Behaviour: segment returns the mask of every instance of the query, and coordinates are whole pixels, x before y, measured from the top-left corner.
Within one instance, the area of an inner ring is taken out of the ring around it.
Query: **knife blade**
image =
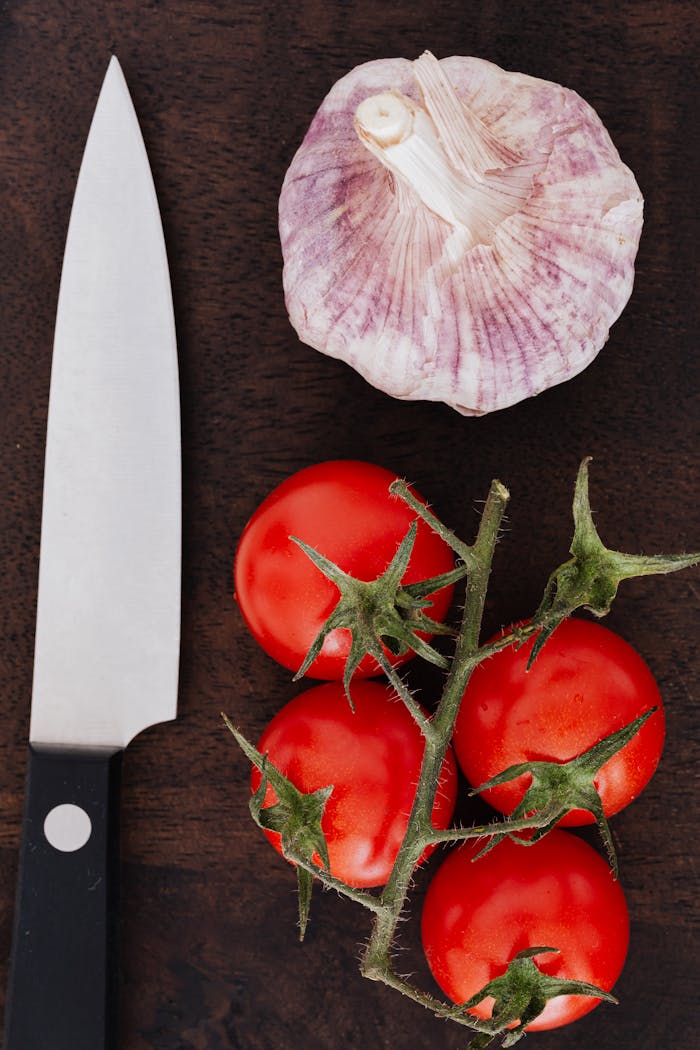
[[[180,640],[181,496],[179,391],[176,337],[167,257],[155,189],[142,135],[121,67],[113,56],[102,84],[81,163],[66,240],[55,324],[46,442],[34,664],[25,803],[5,1027],[5,1050],[95,1050],[116,1046],[118,797],[121,757],[130,740],[147,727],[176,717]]]

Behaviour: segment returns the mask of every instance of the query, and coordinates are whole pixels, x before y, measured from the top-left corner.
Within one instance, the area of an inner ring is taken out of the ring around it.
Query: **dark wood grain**
[[[117,51],[131,89],[153,167],[171,262],[181,365],[184,473],[184,594],[180,718],[138,737],[125,756],[123,794],[123,1050],[335,1050],[344,1047],[463,1048],[464,1034],[357,974],[357,957],[368,930],[364,914],[332,895],[318,895],[306,944],[296,942],[294,877],[248,819],[246,767],[218,720],[224,708],[254,736],[298,687],[254,645],[232,601],[231,566],[236,540],[256,504],[284,476],[321,458],[350,457],[380,462],[413,480],[451,526],[469,534],[493,475],[511,487],[512,503],[487,610],[488,628],[532,611],[550,568],[567,555],[572,482],[581,456],[592,454],[592,497],[600,533],[614,546],[652,552],[699,547],[697,460],[700,380],[697,330],[698,15],[693,2],[463,2],[386,4],[299,0],[289,5],[203,1],[9,0],[0,6],[0,341],[0,628],[0,989],[4,989],[11,930],[31,684],[45,428],[54,314],[67,220],[87,129],[109,54]],[[368,386],[348,368],[300,345],[288,323],[282,295],[276,205],[284,172],[318,105],[334,81],[362,60],[397,55],[414,57],[427,47],[439,55],[471,54],[575,88],[598,110],[646,197],[646,218],[633,297],[596,362],[581,377],[514,408],[480,420],[463,419],[442,405],[396,403]],[[544,1050],[681,1047],[692,1045],[697,1022],[697,807],[691,792],[697,760],[699,576],[688,572],[677,578],[633,582],[624,587],[608,622],[644,654],[658,680],[668,707],[668,740],[660,770],[643,796],[613,822],[633,924],[630,957],[617,989],[622,1005],[600,1008],[571,1028],[527,1039]],[[404,938],[407,969],[422,974],[416,922],[431,867],[419,875]]]

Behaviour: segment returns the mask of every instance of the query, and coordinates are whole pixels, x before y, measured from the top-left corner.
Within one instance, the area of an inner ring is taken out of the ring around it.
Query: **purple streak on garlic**
[[[334,86],[318,111],[285,177],[279,208],[285,295],[290,319],[301,340],[331,356],[346,361],[376,387],[397,398],[443,401],[465,415],[478,415],[506,407],[576,375],[594,359],[631,294],[644,207],[640,191],[595,112],[576,93],[555,84],[503,70],[478,58],[450,57],[439,62],[427,52],[415,62],[391,58],[358,66]]]

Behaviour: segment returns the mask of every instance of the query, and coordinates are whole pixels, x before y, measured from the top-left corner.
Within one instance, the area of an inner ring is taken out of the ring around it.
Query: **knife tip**
[[[118,92],[122,94],[129,94],[124,73],[121,65],[117,57],[116,53],[112,52],[103,81],[103,89],[108,88],[109,90]]]

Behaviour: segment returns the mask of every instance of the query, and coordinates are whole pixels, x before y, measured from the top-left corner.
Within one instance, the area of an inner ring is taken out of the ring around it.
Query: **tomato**
[[[381,467],[355,461],[330,461],[306,468],[287,479],[264,500],[245,527],[237,549],[234,570],[235,595],[244,618],[254,637],[268,654],[285,667],[297,672],[322,626],[338,602],[339,591],[289,537],[301,539],[353,576],[366,582],[377,578],[387,568],[415,516],[405,503],[387,492],[396,475]],[[417,582],[451,570],[455,566],[451,549],[421,520],[404,583]],[[351,639],[348,629],[332,630],[308,673],[311,677],[328,680],[342,679]],[[433,596],[433,605],[425,610],[432,619],[443,620],[451,603],[452,587],[446,587]],[[365,657],[355,674],[360,677],[379,673],[375,659]],[[395,666],[411,657],[411,651],[390,659]]]
[[[257,747],[300,790],[308,793],[333,784],[321,824],[327,842],[331,873],[351,886],[377,886],[387,881],[406,829],[420,771],[424,748],[423,735],[401,699],[384,683],[360,680],[352,686],[353,712],[340,682],[324,683],[302,693],[282,708],[267,726]],[[457,768],[453,755],[448,750],[433,811],[433,822],[437,828],[447,828],[454,810],[457,787]],[[250,780],[254,792],[260,785],[261,775],[255,767]],[[272,844],[281,852],[279,833],[265,831]],[[277,797],[269,784],[264,805],[272,805]]]
[[[665,726],[662,700],[654,678],[644,661],[624,640],[600,624],[581,619],[568,619],[558,626],[528,671],[526,667],[533,640],[517,649],[512,645],[478,665],[467,686],[457,719],[453,743],[459,764],[472,785],[477,787],[510,766],[530,760],[565,761],[575,757],[653,707],[659,707],[628,744],[602,766],[594,782],[607,817],[627,806],[649,781],[659,761],[663,745]],[[502,813],[511,813],[523,797],[531,778],[527,775],[484,792],[482,797]],[[577,825],[594,821],[589,812],[575,809],[564,817],[560,824]]]
[[[518,952],[537,946],[557,948],[557,952],[534,956],[537,967],[552,977],[585,981],[609,992],[622,970],[629,942],[629,919],[624,895],[603,858],[590,846],[569,832],[555,830],[532,846],[520,846],[507,838],[478,860],[472,860],[484,844],[480,841],[467,841],[446,858],[429,885],[422,914],[422,941],[431,972],[447,996],[456,1003],[464,1003],[494,978],[501,975]],[[563,995],[550,1000],[538,1018],[527,1026],[527,1031],[559,1027],[590,1012],[601,1000],[586,996]],[[470,1011],[483,1019],[491,1015],[493,1000],[486,999]]]

